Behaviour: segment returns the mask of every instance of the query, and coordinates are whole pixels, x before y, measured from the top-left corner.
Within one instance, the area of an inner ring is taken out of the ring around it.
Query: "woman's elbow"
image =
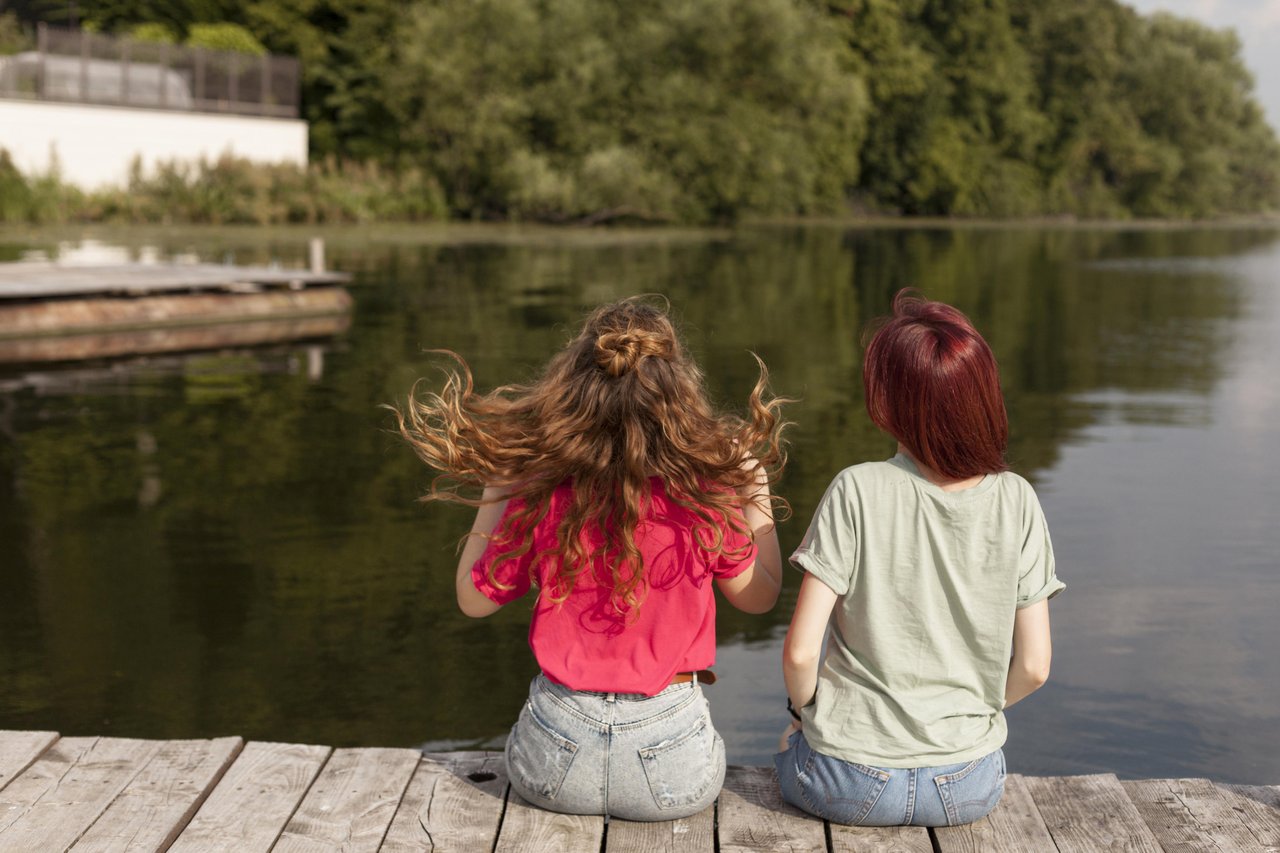
[[[1051,668],[1051,660],[1047,656],[1039,659],[1019,662],[1019,668],[1022,679],[1035,690],[1046,683],[1049,677]]]

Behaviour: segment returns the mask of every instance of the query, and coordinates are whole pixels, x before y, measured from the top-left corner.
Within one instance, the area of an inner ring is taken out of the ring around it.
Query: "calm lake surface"
[[[962,229],[811,226],[716,232],[553,232],[512,229],[355,230],[327,232],[330,266],[356,274],[350,330],[319,343],[43,368],[0,368],[0,727],[157,738],[226,736],[341,745],[500,746],[536,669],[525,641],[529,608],[519,603],[482,622],[460,616],[453,601],[454,545],[470,525],[470,509],[415,503],[431,476],[393,435],[383,404],[403,400],[414,378],[433,375],[429,347],[465,353],[483,387],[528,377],[574,330],[588,306],[638,292],[666,293],[719,401],[741,407],[754,376],[753,349],[770,364],[775,392],[796,397],[791,463],[780,489],[796,512],[780,529],[785,553],[794,548],[830,478],[845,465],[891,455],[894,444],[870,425],[862,405],[860,333],[904,284],[961,307],[976,321],[999,357],[1012,427],[1011,464],[1038,487],[1068,590],[1051,605],[1056,656],[1050,684],[1010,712],[1009,765],[1027,774],[1113,772],[1130,777],[1204,776],[1243,783],[1280,783],[1280,234],[1280,229]],[[765,617],[720,608],[718,683],[706,689],[733,763],[767,763],[786,718],[778,659],[800,575],[790,570],[782,602]],[[304,265],[308,232],[212,230],[96,232],[99,254]],[[0,232],[0,260],[74,251],[83,233]]]

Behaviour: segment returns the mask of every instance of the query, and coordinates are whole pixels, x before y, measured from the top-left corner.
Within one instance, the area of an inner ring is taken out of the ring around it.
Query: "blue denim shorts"
[[[530,803],[554,811],[578,814],[600,814],[636,821],[669,820],[696,814],[712,804],[721,790],[725,773],[724,743],[712,725],[707,702],[697,682],[674,684],[654,696],[575,691],[554,683],[541,674],[533,679],[528,699],[508,739],[505,752],[508,775],[512,788]]]
[[[977,821],[994,809],[1003,793],[1006,776],[1004,753],[999,749],[973,761],[943,766],[915,768],[880,768],[846,761],[811,750],[802,731],[790,736],[787,750],[775,755],[775,764],[784,800],[811,814],[840,824],[872,826],[953,826]]]

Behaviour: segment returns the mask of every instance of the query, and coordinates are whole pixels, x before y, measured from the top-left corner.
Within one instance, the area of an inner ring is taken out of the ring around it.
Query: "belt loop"
[[[605,698],[608,703],[614,703],[615,701],[616,694],[612,692],[607,693]]]
[[[698,671],[692,671],[692,686],[695,690],[698,685]]]

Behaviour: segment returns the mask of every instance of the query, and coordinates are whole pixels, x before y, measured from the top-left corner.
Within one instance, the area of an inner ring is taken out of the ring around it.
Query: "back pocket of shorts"
[[[690,806],[704,798],[719,777],[719,767],[723,760],[723,742],[712,726],[707,716],[703,714],[690,729],[674,737],[638,751],[653,798],[660,809],[672,809]]]
[[[1003,793],[1006,775],[1003,752],[997,751],[971,762],[960,770],[949,775],[934,777],[950,825],[961,825],[974,822],[987,815],[998,803]]]
[[[517,788],[522,788],[548,801],[554,800],[563,784],[578,748],[576,743],[554,730],[537,715],[527,701],[514,728],[507,748],[508,769]]]

